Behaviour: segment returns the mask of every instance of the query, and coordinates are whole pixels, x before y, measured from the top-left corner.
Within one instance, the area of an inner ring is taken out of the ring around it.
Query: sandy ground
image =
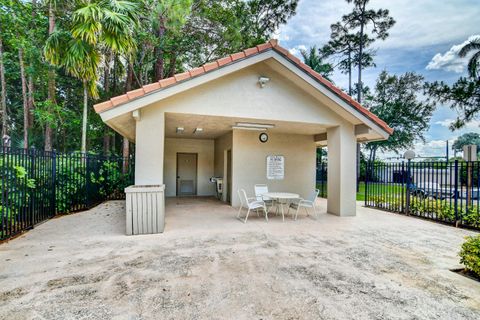
[[[475,233],[426,221],[359,207],[357,218],[340,218],[323,213],[317,220],[302,215],[298,221],[287,220],[284,224],[278,216],[268,222],[255,216],[244,225],[234,218],[236,211],[211,199],[170,199],[167,206],[168,211],[166,232],[160,235],[124,236],[124,203],[120,201],[105,203],[91,210],[51,220],[18,238],[0,246],[0,319],[20,319],[480,319],[480,283],[448,271],[458,266],[458,251],[464,236]],[[325,201],[320,204],[325,212]]]

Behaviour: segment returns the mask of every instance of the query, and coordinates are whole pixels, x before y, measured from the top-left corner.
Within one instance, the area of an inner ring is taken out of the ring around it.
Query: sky
[[[383,70],[393,74],[400,74],[410,71],[422,74],[426,81],[440,80],[451,84],[461,76],[466,75],[467,59],[460,59],[457,54],[459,48],[473,36],[480,35],[480,0],[370,0],[370,7],[376,9],[390,9],[390,14],[397,22],[390,31],[390,37],[384,41],[379,40],[372,45],[378,51],[375,59],[376,67],[367,69],[363,72],[363,82],[372,88],[379,73]],[[280,28],[277,35],[281,45],[287,48],[294,54],[299,55],[299,50],[315,45],[322,47],[330,38],[330,25],[340,20],[342,15],[351,11],[352,5],[342,0],[300,0],[296,15]],[[446,105],[438,105],[430,123],[430,127],[426,135],[426,143],[415,141],[415,153],[421,156],[444,156],[446,151],[446,140],[450,140],[450,146],[457,137],[466,132],[480,132],[480,120],[470,122],[465,129],[452,132],[447,127],[456,117],[456,111],[451,109]],[[342,88],[348,87],[348,77],[336,71],[332,78],[335,83]],[[384,154],[383,157],[388,157],[394,154]]]

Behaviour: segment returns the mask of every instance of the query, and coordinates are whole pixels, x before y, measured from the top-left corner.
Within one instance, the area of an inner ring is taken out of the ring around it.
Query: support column
[[[135,185],[164,185],[164,155],[165,133],[165,114],[162,112],[155,112],[157,113],[147,116],[142,114],[141,119],[138,119],[136,123],[136,137],[135,160]]]
[[[337,127],[327,129],[328,163],[328,177],[327,188],[328,192],[327,207],[327,212],[339,216],[356,216],[356,138],[354,125],[349,124],[345,124]]]

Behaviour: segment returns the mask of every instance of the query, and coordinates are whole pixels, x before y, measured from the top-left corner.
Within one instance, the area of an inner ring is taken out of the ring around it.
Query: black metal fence
[[[422,162],[376,163],[367,165],[365,187],[365,206],[421,217],[454,225],[480,229],[480,162],[466,162],[457,160],[453,162]]]
[[[105,200],[124,199],[124,188],[134,182],[134,163],[132,157],[103,156],[80,153],[66,153],[48,152],[31,149],[17,149],[0,147],[1,192],[0,215],[0,240],[11,237],[25,230],[32,228],[37,224],[58,214],[64,214],[80,210],[88,209]]]
[[[319,193],[319,197],[326,198],[327,196],[327,163],[323,162],[319,162],[318,164],[317,162],[316,175],[316,185],[320,192]]]

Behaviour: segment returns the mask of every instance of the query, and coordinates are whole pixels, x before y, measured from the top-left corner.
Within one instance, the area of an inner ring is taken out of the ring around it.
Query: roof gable
[[[199,77],[223,67],[268,51],[273,50],[287,59],[312,78],[344,101],[351,107],[372,121],[387,133],[392,135],[393,131],[386,123],[360,104],[347,94],[320,75],[299,59],[293,55],[286,49],[278,45],[277,40],[271,40],[268,42],[242,51],[206,64],[202,66],[147,85],[135,90],[130,91],[125,94],[112,98],[107,101],[94,105],[94,108],[97,113],[102,113],[127,103],[130,101],[138,99],[148,94],[171,87],[188,80]]]

